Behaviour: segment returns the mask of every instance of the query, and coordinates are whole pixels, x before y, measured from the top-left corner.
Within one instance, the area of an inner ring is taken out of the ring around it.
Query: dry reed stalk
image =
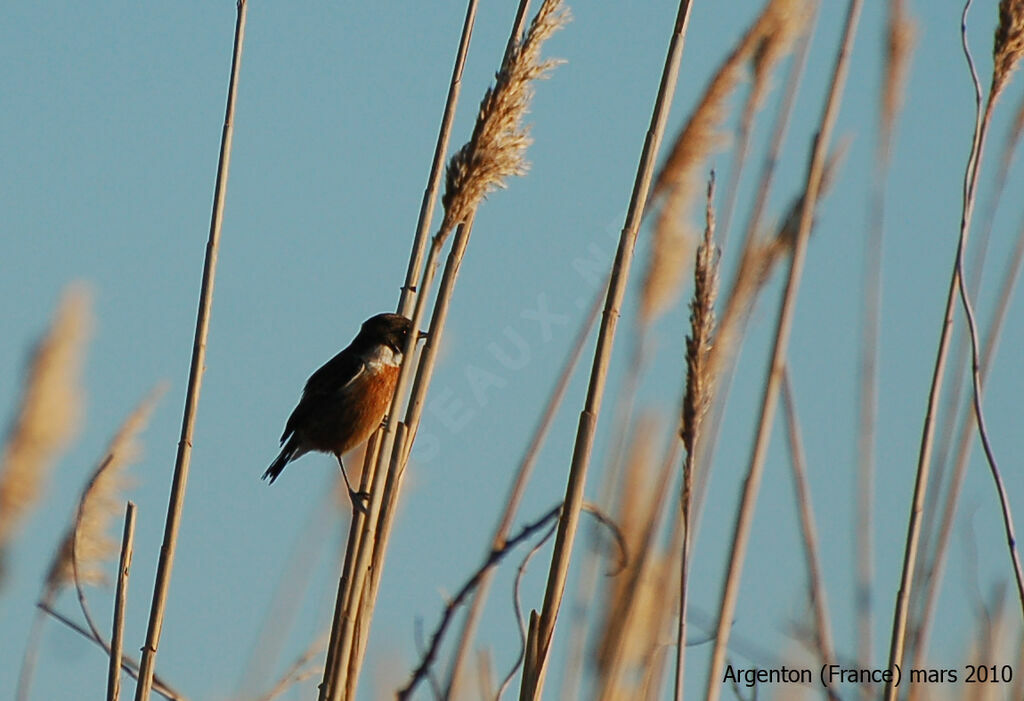
[[[916,32],[916,24],[908,15],[905,0],[893,0],[889,3],[884,48],[884,66],[878,136],[876,140],[874,174],[870,196],[868,230],[864,245],[863,302],[861,329],[858,435],[856,447],[859,467],[856,485],[857,497],[855,524],[856,579],[854,598],[857,626],[857,652],[859,666],[868,667],[872,657],[873,608],[872,587],[874,576],[873,531],[873,504],[875,461],[875,435],[878,398],[878,362],[882,289],[882,258],[885,206],[891,147],[896,120],[902,106]],[[860,695],[866,700],[870,691],[862,686]]]
[[[436,197],[439,190],[459,96],[461,92],[462,77],[478,6],[478,0],[469,0],[457,50],[430,171],[422,200],[405,282],[401,289],[397,312],[408,317],[418,302],[429,290],[416,287],[423,270],[423,255],[429,237]],[[336,608],[327,651],[327,658],[318,697],[320,701],[330,698],[332,685],[337,675],[335,662],[345,601],[349,594],[346,588],[351,574],[350,570],[348,577],[343,573],[339,580]],[[366,519],[354,516],[350,528],[344,568],[350,568],[359,539],[355,536],[365,528]],[[380,454],[390,454],[398,419],[391,420],[390,414],[384,429],[376,433],[376,440],[387,447]],[[382,461],[375,460],[365,462],[361,482],[363,491],[367,491],[370,485],[379,483],[376,477]],[[397,417],[409,374],[406,370],[401,375],[393,396],[391,414]],[[413,343],[406,350],[407,365],[412,366],[412,354],[417,346]]]
[[[454,64],[430,171],[422,200],[405,282],[402,288],[397,313],[409,317],[417,292],[416,284],[420,278],[424,253],[429,236],[435,203],[444,170],[444,166],[462,83],[462,77],[479,1],[469,0]]]
[[[782,370],[787,351],[797,295],[815,210],[824,177],[826,156],[834,127],[849,66],[849,61],[863,0],[849,0],[843,32],[819,129],[813,143],[808,169],[801,214],[784,294],[778,317],[772,354],[769,362],[754,445],[738,511],[728,566],[723,585],[715,643],[708,675],[707,701],[716,701],[720,697],[722,672],[732,622],[738,598],[742,569],[778,397]]]
[[[340,656],[340,637],[343,631],[345,616],[351,608],[352,582],[358,545],[366,526],[368,514],[363,511],[353,510],[348,533],[344,559],[342,564],[331,629],[328,640],[323,676],[319,689],[319,699],[329,699],[335,683],[344,683],[347,676],[347,661],[343,662]],[[369,486],[376,472],[382,444],[387,434],[379,430],[370,437],[364,455],[364,464],[360,482],[360,491],[369,493]]]
[[[585,343],[596,321],[605,287],[601,287],[596,293],[586,317],[578,332],[567,360],[557,380],[510,486],[504,509],[491,540],[490,549],[494,550],[503,546],[508,535],[538,455],[568,388],[569,382],[582,355]],[[445,694],[446,698],[457,699],[460,682],[460,669],[470,648],[480,614],[488,594],[493,571],[488,571],[482,579],[465,616],[448,674]]]
[[[723,145],[727,137],[719,131],[726,116],[727,102],[744,77],[746,64],[751,61],[758,66],[757,53],[762,52],[766,59],[762,67],[769,68],[777,57],[788,51],[806,18],[806,0],[768,0],[759,17],[740,40],[712,78],[692,115],[678,135],[655,181],[651,195],[652,200],[662,200],[642,289],[639,313],[642,323],[648,324],[668,308],[678,293],[696,237],[689,228],[690,214],[702,188],[702,173],[706,159]]]
[[[563,512],[559,522],[542,609],[539,616],[531,616],[531,627],[523,669],[520,692],[521,701],[539,699],[555,624],[563,593],[580,514],[587,470],[595,434],[597,417],[600,412],[617,322],[628,280],[634,247],[653,173],[655,160],[664,132],[675,84],[691,7],[690,0],[680,0],[649,128],[646,135],[629,207],[613,265],[584,408],[581,414],[569,475]]]
[[[163,539],[154,587],[146,640],[143,650],[135,701],[148,701],[152,687],[156,656],[161,633],[188,478],[193,440],[194,427],[205,363],[206,345],[210,322],[212,299],[229,170],[238,79],[240,68],[248,0],[237,0],[237,15],[234,34],[232,60],[209,234],[204,263],[199,305],[181,433],[176,457]]]
[[[1012,121],[1000,161],[999,171],[995,178],[994,193],[984,216],[984,222],[977,236],[971,270],[967,276],[969,283],[968,300],[977,297],[981,279],[981,274],[986,258],[995,214],[997,210],[1019,140],[1024,129],[1024,100],[1022,100]],[[936,473],[931,482],[936,485],[941,484],[950,450],[960,403],[966,360],[966,348],[962,339],[959,335],[954,342],[955,350],[951,383],[953,393],[946,403],[944,427],[936,454]],[[926,510],[922,540],[926,545],[934,522],[934,500],[926,503]],[[996,93],[991,93],[986,109],[990,111],[995,101]],[[996,54],[1000,53],[997,46]]]
[[[472,137],[452,158],[448,168],[444,221],[433,240],[412,322],[418,326],[441,246],[453,230],[457,231],[435,302],[427,344],[422,353],[406,411],[405,431],[408,441],[386,430],[370,498],[367,526],[361,534],[350,591],[359,595],[350,596],[339,640],[339,651],[333,672],[337,680],[342,666],[350,670],[344,686],[354,689],[364,647],[354,638],[367,636],[401,479],[422,410],[422,406],[432,373],[457,272],[468,241],[476,208],[488,192],[503,185],[504,178],[525,171],[524,152],[530,141],[523,121],[533,93],[531,82],[544,76],[554,63],[539,60],[542,43],[568,21],[568,11],[559,0],[545,0],[521,42],[510,42],[511,47],[493,86],[484,97]],[[403,392],[411,374],[411,363],[404,363],[396,388],[396,396]],[[343,685],[335,681],[330,688],[332,701],[340,698]],[[397,418],[392,411],[387,428],[394,431]],[[386,475],[381,468],[386,458],[388,466]]]
[[[467,246],[472,227],[473,214],[468,221],[459,224],[438,290],[429,328],[427,342],[422,352],[411,391],[405,421],[398,426],[379,504],[374,504],[375,496],[371,491],[370,523],[376,523],[375,530],[366,529],[360,542],[359,557],[365,552],[368,560],[365,566],[357,558],[353,581],[350,587],[353,593],[349,602],[351,625],[342,632],[353,639],[348,644],[342,639],[342,660],[349,658],[347,682],[349,698],[354,694],[378,591],[396,506],[406,466],[439,349],[457,274]],[[372,510],[374,506],[380,507],[376,515]]]
[[[715,321],[714,308],[718,286],[718,263],[719,255],[714,243],[715,221],[713,205],[715,179],[712,171],[707,190],[705,237],[697,250],[694,268],[694,292],[690,307],[690,332],[685,344],[686,379],[679,434],[685,451],[685,458],[682,469],[681,514],[683,538],[680,556],[679,579],[679,603],[677,621],[674,698],[679,701],[683,698],[686,637],[686,613],[688,597],[688,578],[692,540],[690,528],[693,480],[697,454],[696,447],[702,423],[711,403],[715,379],[710,361],[712,352]]]
[[[80,377],[85,345],[91,328],[90,295],[84,286],[74,285],[66,289],[49,329],[35,346],[27,367],[19,407],[8,430],[0,460],[0,587],[4,578],[4,551],[9,547],[21,524],[43,495],[54,463],[77,433],[83,410],[83,396]]]
[[[604,555],[598,531],[595,525],[588,548],[583,556],[574,594],[574,600],[569,612],[569,651],[568,660],[563,667],[561,686],[558,698],[579,698],[579,685],[582,681],[589,626],[588,608],[596,598],[599,570]],[[602,476],[597,503],[611,506],[618,504],[620,510],[626,494],[623,484],[630,484],[628,476],[620,481],[623,468],[635,464],[626,457],[630,444],[635,443],[634,434],[643,428],[643,417],[635,426],[631,420],[640,371],[640,365],[646,364],[643,350],[634,344],[633,357],[623,381],[623,388],[618,395],[614,421],[616,429],[609,458]],[[643,338],[643,332],[639,330],[638,338]]]
[[[808,598],[813,612],[816,648],[822,665],[830,665],[836,662],[834,646],[828,609],[826,590],[820,559],[811,493],[808,483],[806,460],[788,365],[783,372],[783,383],[782,392],[796,501],[799,508],[801,532],[807,569]],[[833,687],[827,687],[826,692],[832,701],[838,701],[838,697]]]
[[[817,19],[820,3],[814,0],[811,5],[804,32],[797,38],[794,50],[794,60],[790,65],[782,98],[779,104],[773,126],[771,139],[760,170],[757,191],[749,214],[742,244],[738,248],[741,252],[745,251],[762,227],[762,218],[774,181],[774,177],[781,150],[787,134],[798,90],[805,71],[810,51],[810,42]]]
[[[620,659],[613,659],[614,666],[599,679],[600,698],[610,701],[650,698],[648,690],[653,681],[647,673],[655,663],[653,656],[655,651],[663,646],[653,633],[661,630],[666,617],[671,616],[674,599],[665,597],[666,586],[671,586],[672,574],[678,571],[674,558],[659,550],[652,550],[641,570],[635,572],[638,579],[632,590],[632,600],[628,602],[628,616],[624,620],[625,626],[617,635],[616,646],[621,648]],[[664,501],[667,506],[672,500],[666,496]],[[674,471],[676,467],[674,461],[669,469]]]
[[[923,430],[899,592],[895,608],[888,668],[902,664],[909,617],[909,600],[919,547],[922,511],[928,484],[937,408],[944,376],[953,322],[954,304],[958,295],[967,321],[973,360],[973,403],[981,440],[998,493],[1021,605],[1024,610],[1024,575],[1015,545],[1014,527],[1006,493],[988,438],[982,408],[978,341],[973,309],[963,277],[963,263],[975,202],[977,182],[987,133],[995,103],[1022,53],[1019,42],[1024,26],[1024,4],[1018,0],[1001,0],[1000,19],[995,41],[992,86],[983,110],[981,87],[967,40],[967,18],[972,0],[966,0],[961,18],[961,42],[975,93],[975,122],[970,152],[963,179],[963,199],[956,255],[949,287]],[[898,692],[891,681],[886,688],[886,701],[894,701]]]
[[[956,442],[957,449],[950,485],[948,489],[931,561],[925,581],[926,594],[915,633],[914,663],[918,668],[923,667],[926,659],[931,627],[934,620],[957,504],[968,464],[972,436],[976,426],[976,415],[968,411],[962,422]],[[985,384],[997,352],[1000,338],[1024,258],[1024,225],[1022,223],[1013,253],[1006,263],[997,303],[986,336],[981,362],[981,384]]]
[[[382,497],[384,507],[379,513],[370,571],[369,596],[364,595],[358,619],[364,622],[349,668],[358,672],[375,600],[393,519],[393,511],[432,375],[454,284],[471,231],[476,209],[490,191],[503,187],[505,178],[526,172],[525,150],[531,142],[523,122],[533,95],[533,82],[544,77],[559,62],[539,60],[542,44],[570,20],[568,8],[559,0],[545,0],[521,41],[510,41],[494,86],[485,93],[471,139],[449,161],[444,198],[445,217],[433,243],[424,276],[425,281],[432,280],[434,267],[429,263],[437,257],[445,240],[453,229],[457,230],[439,287],[428,335],[410,394],[405,422],[408,439],[394,441]],[[421,295],[413,319],[415,324],[421,316],[424,299]],[[517,36],[521,28],[521,12],[510,36]],[[372,494],[370,518],[375,516]]]
[[[107,701],[118,701],[120,694],[120,676],[123,653],[123,637],[128,581],[133,551],[136,516],[136,505],[129,501],[126,505],[123,533],[115,594],[107,688]]]

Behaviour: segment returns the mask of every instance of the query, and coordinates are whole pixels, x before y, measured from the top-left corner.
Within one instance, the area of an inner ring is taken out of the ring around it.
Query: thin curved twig
[[[560,503],[535,521],[524,526],[519,533],[509,539],[502,548],[491,551],[485,561],[463,585],[458,592],[446,605],[439,622],[431,636],[427,649],[422,655],[420,663],[413,672],[409,681],[397,693],[397,698],[401,700],[410,698],[417,685],[425,678],[435,659],[444,635],[453,618],[456,611],[475,589],[488,571],[495,566],[518,545],[529,538],[556,517],[563,509]]]
[[[958,499],[966,472],[969,455],[970,435],[974,430],[976,418],[973,412],[969,412],[961,424],[959,434],[956,440],[957,449],[950,485],[948,489],[938,529],[930,567],[926,572],[925,584],[927,591],[915,634],[915,667],[920,669],[924,664],[930,631],[934,618]],[[989,324],[981,362],[981,379],[984,386],[993,364],[1003,326],[1008,312],[1014,289],[1024,261],[1024,223],[1022,223],[1014,250],[1005,268],[999,294],[997,307]]]
[[[964,212],[958,244],[955,267],[955,276],[961,303],[968,326],[972,363],[971,373],[973,406],[977,421],[979,437],[995,484],[1001,508],[1008,545],[1021,607],[1024,613],[1024,573],[1016,546],[1015,531],[1009,499],[993,450],[987,428],[982,405],[982,382],[980,376],[980,353],[977,326],[974,311],[964,279],[963,262],[976,193],[978,175],[986,135],[991,117],[994,94],[987,103],[980,133],[977,139],[977,152],[965,195]],[[964,31],[962,35],[964,53],[969,67],[980,110],[981,86]],[[967,11],[965,6],[964,17]]]
[[[528,552],[519,566],[514,582],[513,593],[513,606],[517,621],[517,626],[520,636],[520,650],[514,664],[502,682],[495,696],[495,701],[499,701],[506,690],[525,659],[527,636],[526,623],[522,614],[522,607],[520,594],[522,578],[525,573],[527,565],[532,558],[552,536],[557,526],[553,524],[545,534]]]
[[[36,607],[81,636],[99,645],[109,657],[110,647],[104,639],[98,639],[93,636],[92,632],[55,610],[47,602],[37,602]],[[153,690],[170,701],[186,701],[187,697],[176,691],[158,676],[154,674],[153,681]],[[129,656],[124,656],[121,665],[121,669],[134,679],[138,679],[138,672],[139,662]]]

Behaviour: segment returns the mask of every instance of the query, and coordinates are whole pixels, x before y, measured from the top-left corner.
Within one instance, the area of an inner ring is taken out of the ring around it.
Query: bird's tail
[[[268,479],[271,485],[278,477],[290,461],[298,456],[297,453],[298,443],[294,434],[285,444],[276,458],[262,476],[263,481]]]

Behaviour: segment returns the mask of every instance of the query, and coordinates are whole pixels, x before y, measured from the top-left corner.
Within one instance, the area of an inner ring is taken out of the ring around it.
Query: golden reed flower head
[[[513,46],[506,61],[497,74],[494,85],[488,89],[481,103],[472,137],[450,159],[446,175],[446,188],[442,200],[445,212],[440,235],[444,236],[470,217],[488,193],[505,186],[505,178],[526,173],[525,151],[530,144],[529,129],[523,122],[534,93],[533,82],[546,76],[559,61],[539,59],[542,44],[570,20],[570,11],[560,0],[545,0],[522,40]]]
[[[79,584],[99,585],[106,582],[102,566],[117,554],[119,542],[109,531],[112,524],[123,514],[124,492],[129,485],[125,470],[141,457],[142,447],[139,436],[146,426],[157,402],[166,390],[166,384],[161,383],[139,404],[123,423],[109,444],[103,458],[92,474],[80,497],[74,521],[65,534],[51,564],[46,580],[44,599],[48,598],[64,585],[73,582],[76,558]]]
[[[993,104],[1005,87],[1024,54],[1024,0],[1001,0],[999,4],[999,20],[994,36],[993,59],[994,63],[989,102]]]
[[[80,384],[80,378],[85,346],[91,327],[91,297],[84,285],[76,284],[66,289],[50,328],[35,347],[28,364],[19,408],[8,431],[0,461],[0,576],[3,568],[3,551],[13,538],[23,520],[40,499],[48,483],[48,476],[57,459],[77,433],[83,412],[83,394]]]
[[[784,257],[792,253],[795,242],[805,194],[801,193],[793,199],[774,235],[757,237],[743,251],[721,317],[708,363],[710,376],[714,378],[722,371],[740,343],[743,327],[761,290]],[[843,139],[827,159],[823,173],[818,202],[819,206],[833,185],[839,168],[850,145],[850,139]]]
[[[712,348],[715,323],[714,307],[718,288],[718,252],[714,242],[715,220],[713,205],[714,191],[714,172],[708,183],[705,218],[706,222],[704,237],[697,249],[694,267],[694,292],[690,307],[690,332],[686,339],[686,386],[684,395],[680,433],[685,450],[692,455],[702,420],[709,407],[714,381],[709,362]]]
[[[752,66],[757,74],[759,90],[764,91],[772,67],[790,51],[795,40],[805,28],[809,16],[807,0],[769,0],[759,16],[722,64],[706,88],[697,107],[677,137],[653,185],[650,202],[662,201],[642,288],[639,315],[642,323],[649,324],[668,308],[676,298],[685,276],[696,238],[688,222],[702,187],[704,162],[728,140],[719,130],[727,114],[728,100],[745,76],[745,67]]]
[[[911,56],[916,40],[917,30],[916,23],[907,11],[905,0],[893,0],[889,5],[889,12],[887,21],[885,54],[886,60],[883,83],[880,144],[883,151],[887,153],[891,142],[896,116],[900,111],[904,97]]]
[[[607,671],[618,638],[625,635],[628,639],[623,647],[628,657],[631,646],[632,633],[624,628],[628,625],[627,612],[633,603],[630,599],[631,586],[640,558],[640,549],[644,544],[644,535],[660,490],[665,489],[666,485],[655,484],[655,448],[663,427],[655,412],[644,412],[637,420],[630,443],[626,468],[622,473],[617,491],[618,499],[616,520],[623,540],[627,558],[625,569],[607,580],[606,599],[603,609],[605,616],[597,637],[596,662],[599,670]]]

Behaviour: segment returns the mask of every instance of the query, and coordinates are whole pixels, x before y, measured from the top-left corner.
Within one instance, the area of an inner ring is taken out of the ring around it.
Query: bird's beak
[[[419,330],[421,331],[418,331],[417,340],[421,340],[429,337],[429,333],[426,331]]]

